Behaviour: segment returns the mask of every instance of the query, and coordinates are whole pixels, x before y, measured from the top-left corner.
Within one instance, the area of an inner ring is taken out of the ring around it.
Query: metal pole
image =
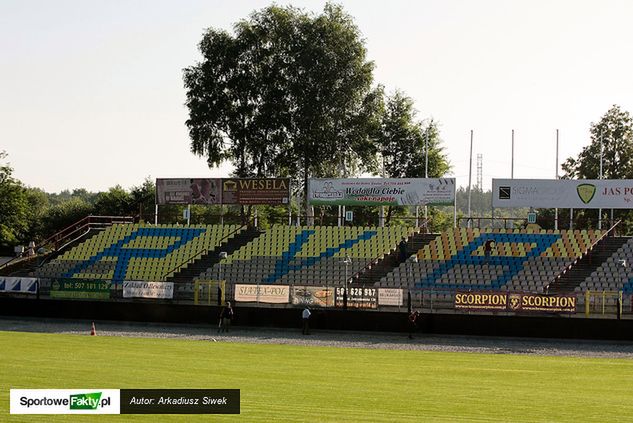
[[[425,178],[428,178],[428,128],[425,132]],[[424,214],[425,222],[428,218],[428,208],[426,204],[425,203],[424,210]],[[416,226],[418,226],[417,223],[417,206],[416,209]]]
[[[601,129],[600,134],[600,154],[599,175],[599,179],[603,179],[603,134]],[[598,229],[601,230],[602,228],[602,208],[599,209],[598,224]]]
[[[467,209],[468,213],[468,226],[470,229],[471,225],[471,194],[472,172],[472,159],[473,137],[473,130],[471,130],[470,133],[470,144],[469,167],[469,172],[468,195],[468,205]]]
[[[456,191],[456,181],[455,179],[454,187],[454,191],[453,195],[454,201],[454,209],[453,228],[456,228],[457,226],[457,210]],[[426,225],[427,229],[426,232],[428,232],[428,222]]]
[[[190,224],[191,210],[191,206],[189,203],[187,206],[187,223],[188,227]]]
[[[419,206],[415,206],[415,227],[419,227]],[[425,220],[426,218],[426,205],[425,207]]]
[[[379,211],[379,227],[384,227],[385,223],[385,211],[384,206],[380,206]],[[385,176],[385,167],[384,154],[384,150],[381,155],[382,167],[382,177],[384,180]]]
[[[558,166],[559,160],[559,131],[560,130],[556,129],[556,155],[555,172],[555,176],[558,181],[559,177],[559,169],[558,171],[559,164]],[[558,230],[558,208],[555,208],[555,230]]]
[[[158,224],[158,220],[159,206],[157,203],[155,206],[155,215],[154,224],[156,225]]]
[[[514,134],[514,129],[512,129],[512,137],[511,156],[511,179],[515,178],[514,177],[514,144],[515,139]]]
[[[344,295],[344,309],[347,309],[348,289],[348,266],[351,262],[351,258],[347,255],[346,254],[345,265],[345,281],[344,290],[345,288]]]

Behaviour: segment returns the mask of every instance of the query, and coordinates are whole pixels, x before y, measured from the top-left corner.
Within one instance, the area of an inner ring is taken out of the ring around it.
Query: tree
[[[46,211],[50,206],[49,197],[42,189],[28,187],[24,189],[28,205],[28,230],[25,235],[27,240],[31,240],[36,242],[36,244],[43,240],[46,237],[44,232]]]
[[[62,230],[84,218],[89,215],[94,213],[94,206],[83,199],[79,197],[73,197],[65,201],[54,205],[48,208],[44,214],[43,221],[44,225],[42,232],[45,237],[51,236],[57,232]]]
[[[590,144],[582,149],[577,158],[570,157],[562,164],[562,168],[565,173],[563,177],[571,179],[600,179],[600,158],[602,152],[602,179],[633,179],[633,120],[628,111],[624,111],[617,105],[613,105],[597,123],[592,123],[590,128],[591,140]],[[587,227],[597,220],[598,211],[582,210],[574,213],[575,226]],[[614,217],[624,220],[621,228],[628,233],[633,227],[633,213],[619,210]]]
[[[384,168],[386,176],[396,178],[409,178],[426,177],[443,177],[450,169],[450,165],[440,145],[439,132],[436,122],[431,120],[425,128],[421,122],[415,120],[416,112],[413,100],[400,91],[396,91],[393,95],[388,98],[381,124],[381,129],[378,140],[384,162]],[[428,173],[426,169],[426,147],[428,147]]]
[[[24,188],[20,182],[12,177],[13,169],[9,163],[0,163],[0,248],[7,253],[11,247],[16,245],[23,240],[25,235],[28,231],[28,199]],[[0,160],[4,160],[7,156],[6,151],[0,151]]]
[[[135,210],[133,210],[132,199],[129,193],[119,185],[114,186],[107,191],[99,193],[95,203],[95,212],[97,215],[110,216],[125,216],[135,212]]]
[[[376,127],[379,95],[371,88],[373,64],[366,60],[366,50],[358,29],[340,6],[327,4],[322,14],[317,16],[305,13],[296,8],[272,6],[255,13],[234,26],[234,35],[213,28],[206,32],[199,46],[203,58],[201,62],[184,70],[184,84],[187,91],[188,125],[192,152],[206,157],[211,168],[226,160],[234,164],[236,176],[272,176],[299,175],[306,194],[308,177],[341,175],[344,168],[364,170],[375,164],[375,147],[372,137]]]
[[[155,206],[155,182],[148,176],[141,185],[133,187],[130,193],[132,206],[134,210],[134,216],[138,213],[140,219],[152,222],[154,221]]]
[[[425,128],[422,122],[416,120],[416,112],[413,100],[400,91],[396,91],[393,95],[389,96],[386,100],[378,137],[378,143],[382,156],[385,176],[395,178],[439,177],[444,176],[450,169],[450,165],[440,145],[439,131],[435,122],[431,120]],[[394,207],[388,207],[386,221],[390,221],[394,211]],[[428,148],[428,171],[426,167],[426,148]]]
[[[624,179],[633,178],[633,121],[629,113],[621,110],[619,106],[613,105],[601,119],[598,123],[592,123],[590,131],[591,137],[591,143],[583,149],[577,158],[570,157],[561,165],[565,173],[564,178],[575,179],[599,179],[601,150],[603,158],[603,169],[602,178],[607,179]]]

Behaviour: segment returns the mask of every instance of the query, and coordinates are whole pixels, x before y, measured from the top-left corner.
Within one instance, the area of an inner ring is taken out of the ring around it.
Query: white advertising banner
[[[378,288],[378,304],[380,305],[395,306],[399,306],[403,305],[403,289]]]
[[[319,205],[398,206],[453,205],[455,201],[455,178],[411,178],[407,179],[383,178],[356,178],[352,179],[309,179],[308,199],[311,205]]]
[[[527,179],[493,179],[492,183],[493,201],[493,207],[498,208],[523,207],[546,208],[603,209],[633,209],[633,180],[549,180]]]
[[[152,298],[171,299],[173,298],[174,286],[173,282],[158,282],[136,281],[123,281],[123,298]]]
[[[285,285],[257,285],[237,284],[235,287],[235,301],[242,302],[281,303],[289,303],[289,286]]]
[[[120,414],[120,390],[116,389],[10,389],[10,414]]]
[[[17,277],[8,277],[0,277],[0,292],[11,292],[15,293],[36,294],[37,292],[37,278]]]

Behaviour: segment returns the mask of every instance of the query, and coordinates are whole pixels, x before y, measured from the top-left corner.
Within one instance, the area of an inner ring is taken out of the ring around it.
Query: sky
[[[483,187],[489,189],[493,178],[511,177],[511,130],[515,130],[514,178],[548,179],[556,176],[556,128],[560,133],[559,162],[576,155],[589,143],[589,126],[600,119],[614,103],[633,113],[633,56],[631,52],[633,5],[632,1],[496,0],[458,1],[352,0],[340,2],[359,28],[366,43],[369,59],[375,62],[375,83],[383,84],[390,93],[399,88],[414,100],[419,119],[433,119],[439,123],[444,148],[459,186],[468,186],[470,131],[474,130],[472,180],[476,182],[476,156],[482,154]],[[271,4],[267,1],[221,0],[99,0],[0,0],[0,151],[6,150],[15,177],[27,185],[51,192],[77,188],[100,191],[118,184],[126,188],[140,185],[146,177],[228,177],[229,166],[209,170],[205,160],[190,153],[182,69],[201,60],[197,47],[206,28],[231,30],[234,23]],[[324,1],[277,1],[278,6],[289,4],[317,13],[323,10]]]

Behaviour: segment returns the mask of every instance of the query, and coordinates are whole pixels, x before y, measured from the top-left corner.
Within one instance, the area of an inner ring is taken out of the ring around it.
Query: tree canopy
[[[187,121],[193,153],[206,157],[210,167],[227,160],[235,166],[235,176],[295,176],[304,183],[312,176],[337,176],[350,169],[365,171],[375,169],[376,160],[375,135],[378,128],[381,96],[379,90],[372,89],[373,63],[367,60],[364,42],[352,19],[340,6],[327,4],[321,14],[313,15],[292,7],[270,6],[237,23],[232,34],[222,30],[208,29],[199,45],[202,56],[201,62],[183,70],[189,116]]]
[[[384,162],[385,176],[396,178],[413,178],[426,177],[443,177],[450,169],[450,165],[441,145],[437,123],[432,120],[425,125],[417,120],[413,100],[400,91],[396,92],[387,98],[378,138],[378,142]],[[426,168],[426,148],[428,148],[428,172]]]
[[[626,179],[633,178],[633,121],[628,111],[622,111],[619,106],[613,105],[597,123],[592,123],[590,129],[591,141],[589,145],[583,148],[577,158],[570,157],[561,165],[565,173],[564,177],[571,179],[599,179],[600,159],[602,149],[603,163],[602,179]]]
[[[21,183],[12,177],[13,169],[8,162],[0,163],[0,248],[5,249],[16,244],[19,239],[23,238],[24,234],[28,231],[28,198],[24,188]],[[6,159],[7,155],[5,151],[0,151],[0,160]]]

